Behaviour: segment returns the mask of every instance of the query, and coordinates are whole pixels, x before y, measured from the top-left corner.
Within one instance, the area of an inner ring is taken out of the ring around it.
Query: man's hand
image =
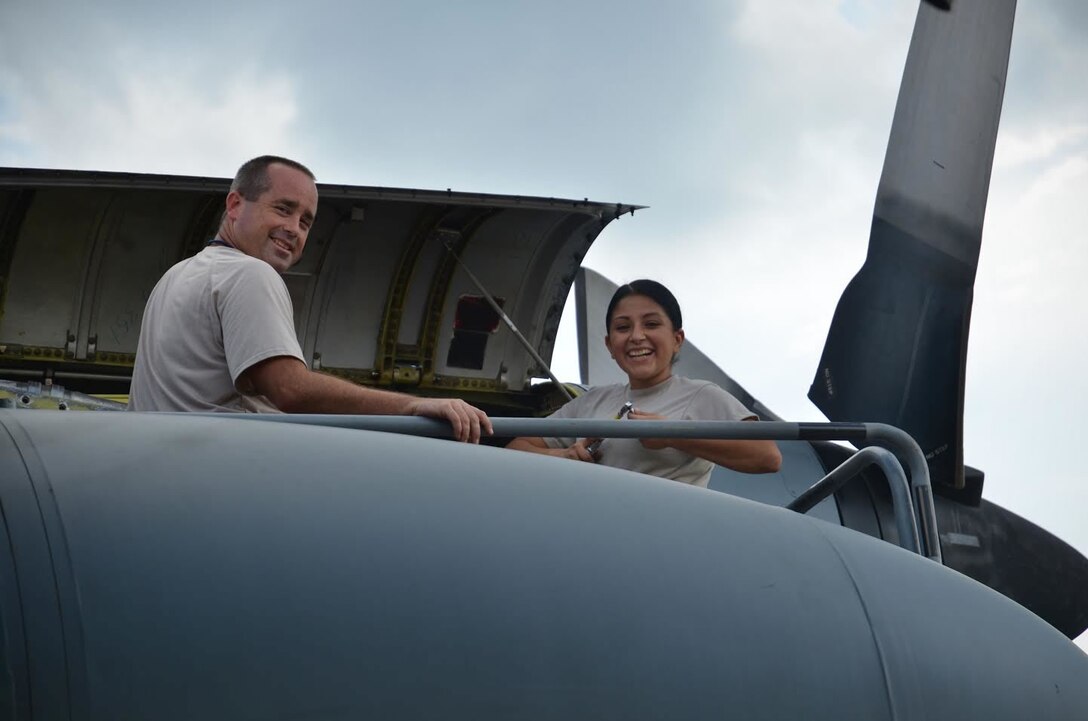
[[[641,411],[637,409],[632,409],[627,417],[632,420],[653,420],[662,421],[669,420],[666,416]],[[639,441],[644,448],[655,450],[659,450],[668,447],[668,440],[660,438],[640,438]]]
[[[479,443],[482,432],[490,436],[493,432],[492,425],[487,415],[481,410],[460,399],[418,398],[410,406],[410,414],[447,420],[451,424],[455,440],[463,442]]]
[[[257,393],[265,396],[280,410],[287,413],[345,413],[371,415],[419,415],[449,421],[456,440],[478,443],[483,433],[490,435],[494,432],[491,422],[483,411],[459,399],[419,398],[399,393],[360,386],[342,379],[309,370],[301,359],[291,356],[277,356],[258,363],[242,372],[238,387],[243,393],[248,385]]]

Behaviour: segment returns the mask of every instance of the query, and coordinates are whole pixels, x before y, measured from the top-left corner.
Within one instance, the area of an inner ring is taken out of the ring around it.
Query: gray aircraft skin
[[[1088,719],[1088,657],[1067,639],[1088,626],[1088,561],[1048,533],[980,499],[981,473],[963,469],[959,445],[932,456],[943,565],[901,548],[884,479],[869,471],[805,516],[782,508],[849,453],[828,443],[783,442],[783,470],[766,477],[715,470],[711,491],[603,467],[479,446],[387,433],[202,415],[58,411],[111,408],[103,393],[124,400],[146,294],[168,266],[198,250],[215,231],[229,180],[171,176],[0,169],[0,379],[0,491],[0,717],[13,719],[524,718]],[[608,224],[638,206],[543,198],[321,185],[319,213],[303,258],[287,275],[300,340],[310,366],[362,383],[421,394],[462,396],[496,416],[541,416],[564,401],[557,385],[532,382],[545,372],[486,303],[472,276],[495,297],[538,356],[550,359],[561,311],[587,249]],[[880,188],[866,267],[844,295],[817,376],[843,405],[816,400],[833,421],[885,421],[906,427],[926,451],[959,441],[954,407],[919,408],[917,390],[933,374],[961,378],[970,298],[1014,14],[1012,0],[956,0],[949,10],[921,3]],[[896,369],[882,382],[878,364],[856,377],[842,367],[872,306],[866,288],[897,287],[908,332],[882,352],[918,358],[908,383]],[[681,372],[716,379],[768,419],[776,417],[689,345]],[[585,272],[579,309],[594,325],[606,282]],[[931,177],[934,157],[953,180]],[[582,380],[599,380],[586,354]]]
[[[0,553],[0,605],[4,632],[3,699],[6,717],[18,719],[526,718],[705,719],[1083,719],[1088,708],[1088,657],[1051,626],[1013,601],[944,566],[861,533],[770,505],[618,470],[484,447],[382,433],[186,415],[0,410],[0,495],[9,546]]]

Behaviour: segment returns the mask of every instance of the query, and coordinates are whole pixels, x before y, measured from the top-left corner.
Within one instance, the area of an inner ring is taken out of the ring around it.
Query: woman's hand
[[[550,448],[542,438],[536,437],[521,437],[513,439],[506,448],[594,463],[598,460],[595,455],[588,447],[594,442],[600,440],[596,438],[581,439],[574,444],[566,448]]]
[[[561,449],[561,453],[562,457],[588,462],[595,463],[597,459],[596,455],[588,447],[596,441],[601,440],[596,438],[586,438],[578,441],[566,449]]]
[[[633,420],[651,420],[662,421],[669,420],[667,417],[657,414],[642,411],[636,408],[631,410],[627,417]],[[643,447],[652,450],[660,450],[669,447],[669,439],[659,438],[640,438],[639,441]]]

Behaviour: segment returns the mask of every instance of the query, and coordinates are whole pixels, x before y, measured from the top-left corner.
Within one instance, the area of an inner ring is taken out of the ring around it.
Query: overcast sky
[[[806,396],[839,293],[864,260],[875,193],[917,5],[910,0],[469,1],[452,4],[418,0],[301,3],[0,0],[0,165],[230,176],[244,159],[271,151],[307,162],[322,182],[569,197],[652,206],[608,226],[585,263],[618,282],[649,275],[673,287],[684,306],[687,335],[764,404],[790,420],[824,420]],[[1088,4],[1080,0],[1023,0],[1019,6],[976,287],[966,388],[965,458],[986,473],[985,497],[1039,524],[1088,554],[1088,488],[1082,453],[1088,383],[1085,280],[1088,272]],[[578,378],[572,340],[561,340],[554,365],[561,378]]]

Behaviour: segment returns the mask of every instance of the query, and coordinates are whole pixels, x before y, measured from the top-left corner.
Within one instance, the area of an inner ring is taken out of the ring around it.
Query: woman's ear
[[[604,337],[604,341],[606,348],[607,348],[611,358],[614,360],[615,358],[615,354],[611,346],[609,334]]]
[[[675,364],[679,356],[680,351],[684,342],[685,336],[683,329],[675,330],[674,336],[676,344],[672,356],[671,363]]]

